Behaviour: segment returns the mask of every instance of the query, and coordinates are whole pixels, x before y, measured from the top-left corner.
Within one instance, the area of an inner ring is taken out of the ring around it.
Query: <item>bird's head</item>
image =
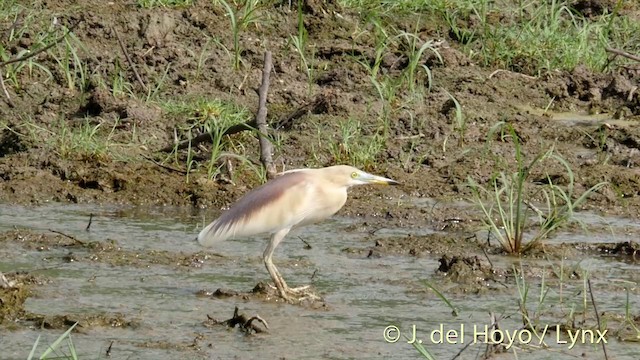
[[[342,165],[327,169],[334,169],[335,173],[332,176],[345,182],[345,186],[349,187],[359,185],[373,184],[394,185],[399,185],[397,181],[384,177],[371,174],[350,166],[343,165]]]

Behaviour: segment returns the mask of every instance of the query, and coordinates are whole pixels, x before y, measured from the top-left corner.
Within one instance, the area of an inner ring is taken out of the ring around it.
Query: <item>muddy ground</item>
[[[367,70],[354,59],[373,63],[376,44],[359,15],[330,2],[306,1],[303,10],[310,43],[314,44],[314,79],[309,81],[288,38],[298,30],[297,13],[285,4],[273,4],[259,10],[263,21],[240,33],[242,65],[234,71],[227,51],[206,39],[215,37],[228,48],[232,47],[232,34],[224,8],[202,0],[186,7],[142,9],[131,2],[86,1],[81,5],[66,1],[37,2],[42,18],[74,27],[72,32],[86,48],[78,53],[92,75],[85,92],[67,87],[59,69],[48,82],[38,73],[21,75],[21,88],[8,87],[9,100],[0,98],[0,198],[2,202],[35,205],[50,202],[147,205],[172,205],[211,208],[210,218],[261,181],[254,171],[233,158],[231,174],[210,179],[203,164],[186,179],[186,149],[172,156],[160,150],[175,143],[175,129],[185,129],[194,119],[187,114],[175,114],[161,105],[166,101],[205,98],[233,102],[256,113],[264,50],[272,51],[274,64],[268,98],[268,122],[275,124],[318,100],[322,105],[295,117],[276,132],[281,140],[273,155],[279,169],[329,166],[339,161],[328,147],[341,141],[340,124],[351,117],[360,120],[359,134],[370,137],[381,125],[380,117],[388,110],[389,128],[383,147],[365,169],[400,181],[401,187],[355,188],[341,215],[363,217],[363,226],[428,227],[445,234],[380,243],[349,250],[380,257],[390,253],[411,256],[448,256],[440,261],[446,269],[464,264],[475,273],[488,271],[454,249],[461,243],[477,244],[476,239],[460,239],[459,231],[469,233],[480,224],[477,212],[446,206],[456,200],[470,201],[472,194],[467,184],[468,176],[485,185],[495,173],[514,163],[514,144],[508,137],[490,133],[500,120],[513,125],[528,160],[553,147],[573,168],[577,194],[604,180],[608,185],[594,193],[582,207],[600,214],[636,218],[640,215],[640,127],[635,123],[640,120],[640,64],[617,66],[615,61],[603,74],[580,66],[571,71],[552,70],[537,76],[477,65],[448,34],[443,24],[424,21],[415,29],[416,16],[388,19],[394,27],[417,33],[422,41],[435,40],[442,60],[428,51],[421,61],[432,70],[433,82],[429,90],[425,76],[419,76],[418,91],[399,88],[392,104],[383,103],[372,85]],[[117,157],[109,153],[62,152],[48,141],[27,135],[34,125],[57,133],[63,121],[72,130],[87,122],[111,130],[110,140],[120,144]],[[394,43],[382,60],[380,73],[399,78],[407,64],[407,49]],[[117,67],[123,67],[134,96],[114,96],[94,78],[110,79]],[[252,162],[258,163],[258,141],[247,132],[230,135],[228,152],[241,149]],[[550,162],[533,175],[534,182],[553,181],[564,187],[569,179],[561,164]],[[618,251],[626,257],[636,257],[637,243],[606,249],[591,245],[575,251]],[[146,88],[160,85],[150,102],[119,45],[118,34]],[[456,129],[455,108],[449,93],[460,103],[467,130]],[[29,35],[8,44],[13,56],[31,45]],[[195,148],[195,160],[203,163],[209,157],[209,144]],[[411,198],[436,198],[432,207],[415,206]],[[55,58],[43,52],[37,60],[55,70]],[[185,267],[197,261],[198,255],[183,254],[178,262]],[[111,260],[145,262],[147,258],[126,254]],[[640,19],[640,7],[627,6],[625,16]],[[34,318],[20,309],[2,316],[9,318]],[[43,237],[41,246],[70,239]],[[33,234],[6,233],[2,241],[23,236],[38,236]],[[12,295],[18,307],[28,293],[18,292]],[[106,244],[101,254],[116,250],[118,244]],[[30,278],[19,281],[36,285],[42,280]],[[155,261],[162,261],[168,254],[154,254]],[[479,248],[471,251],[484,258]],[[554,253],[566,254],[565,248]]]
[[[475,65],[443,32],[442,24],[426,23],[414,31],[424,40],[442,41],[437,48],[443,63],[427,51],[424,62],[433,72],[432,90],[418,89],[425,97],[414,99],[406,89],[400,89],[391,112],[388,138],[368,170],[398,179],[404,186],[383,191],[385,195],[466,199],[471,195],[465,184],[469,175],[483,184],[497,171],[496,158],[514,159],[513,145],[509,140],[488,139],[489,129],[501,120],[512,123],[521,139],[527,157],[553,147],[572,165],[580,190],[604,180],[611,183],[588,204],[603,211],[636,216],[640,208],[637,194],[638,130],[634,124],[640,113],[637,66],[613,67],[604,75],[579,67],[570,72],[553,71],[537,77]],[[143,81],[150,87],[169,69],[156,97],[163,100],[201,98],[230,100],[255,112],[265,49],[274,53],[274,67],[268,99],[268,118],[273,124],[321,96],[328,104],[296,119],[280,133],[283,145],[274,153],[279,169],[335,164],[335,160],[327,149],[330,141],[340,141],[337,125],[352,116],[360,121],[363,137],[376,129],[383,106],[368,77],[368,72],[354,60],[355,55],[372,62],[375,43],[370,35],[352,36],[362,26],[357,15],[331,5],[324,9],[312,2],[304,10],[310,45],[315,43],[316,76],[309,92],[309,82],[286,38],[297,31],[297,13],[282,5],[263,9],[264,24],[241,33],[242,69],[234,70],[221,47],[205,43],[205,37],[216,37],[229,48],[232,36],[224,10],[206,1],[183,8],[140,9],[136,5],[95,1],[79,8],[55,1],[40,5],[45,15],[58,15],[61,22],[74,27],[73,32],[87,49],[78,53],[95,75],[109,76],[116,65],[127,66],[113,29],[117,30]],[[185,205],[221,208],[260,180],[241,166],[235,166],[234,184],[222,181],[207,181],[205,168],[185,181],[185,174],[158,166],[146,158],[166,160],[158,150],[174,143],[174,130],[189,123],[188,114],[170,115],[155,102],[112,96],[92,79],[86,92],[68,89],[55,69],[53,57],[43,54],[40,62],[53,68],[54,79],[43,83],[24,74],[22,89],[8,89],[14,108],[4,100],[0,109],[5,126],[0,139],[0,192],[4,202],[35,203],[53,201]],[[119,118],[112,137],[122,142],[135,131],[137,141],[123,150],[127,156],[89,158],[83,153],[63,156],[36,139],[18,135],[27,133],[24,122],[55,130],[61,118],[73,128],[86,120],[110,129]],[[407,56],[405,48],[391,47],[379,71],[399,77]],[[346,212],[354,213],[364,201],[368,207],[377,197],[365,193],[383,194],[378,189],[358,190]],[[463,133],[454,130],[455,107],[446,92],[451,93],[461,104],[467,130]],[[256,162],[257,140],[239,133],[250,156]],[[590,111],[606,114],[610,121],[577,121]],[[132,70],[125,73],[139,98],[143,92]],[[392,25],[410,30],[415,18],[408,16]],[[24,39],[11,44],[11,51],[17,54],[30,43]],[[555,113],[574,112],[576,121],[557,120]],[[549,177],[561,176],[559,167],[549,170]],[[325,126],[319,140],[317,123]],[[174,166],[186,171],[184,161]],[[197,69],[204,50],[204,63]]]

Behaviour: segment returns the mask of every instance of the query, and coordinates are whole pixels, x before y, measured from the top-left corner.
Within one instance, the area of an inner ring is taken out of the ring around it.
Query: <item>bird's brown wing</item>
[[[210,246],[217,242],[232,238],[248,236],[264,233],[271,233],[281,229],[293,227],[313,213],[318,202],[314,200],[316,192],[313,179],[303,171],[298,171],[285,174],[248,193],[235,203],[231,208],[202,230],[198,236],[198,241],[205,246]]]

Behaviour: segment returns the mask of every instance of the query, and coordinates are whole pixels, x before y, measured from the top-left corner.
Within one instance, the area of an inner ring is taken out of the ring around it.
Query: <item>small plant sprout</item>
[[[89,86],[89,80],[90,78],[87,65],[85,61],[81,60],[79,53],[80,50],[85,51],[84,47],[80,41],[71,32],[69,34],[58,48],[58,53],[53,55],[69,90],[83,92],[87,90]]]
[[[241,62],[240,33],[246,29],[252,24],[258,24],[260,21],[260,17],[257,8],[260,0],[246,0],[241,10],[236,12],[226,0],[214,0],[214,3],[219,3],[224,7],[230,20],[233,33],[233,51],[234,55],[233,60],[233,66],[235,70],[239,70]]]
[[[311,95],[313,80],[314,72],[313,65],[307,60],[306,51],[307,46],[308,34],[306,29],[304,25],[304,16],[302,8],[303,0],[298,0],[298,32],[296,36],[290,35],[290,40],[294,47],[296,51],[299,55],[301,60],[301,67],[307,75],[308,81],[308,87],[309,95]],[[313,59],[313,51],[311,54],[311,59]]]
[[[62,359],[75,360],[79,359],[74,345],[71,338],[71,333],[78,323],[76,321],[68,330],[55,340],[52,344],[48,345],[46,350],[37,358],[40,359]],[[40,340],[40,336],[38,336],[27,358],[29,360],[36,359],[36,353]],[[67,346],[68,354],[62,351],[61,347],[65,342]]]
[[[443,62],[442,58],[435,46],[435,43],[431,40],[423,42],[417,35],[405,32],[401,32],[398,36],[399,38],[404,39],[408,48],[407,50],[409,61],[407,67],[404,71],[404,77],[405,77],[408,90],[412,93],[416,91],[417,76],[418,64],[427,76],[427,87],[428,91],[431,91],[433,80],[431,70],[424,64],[420,64],[424,51],[429,50],[434,53],[441,63]]]

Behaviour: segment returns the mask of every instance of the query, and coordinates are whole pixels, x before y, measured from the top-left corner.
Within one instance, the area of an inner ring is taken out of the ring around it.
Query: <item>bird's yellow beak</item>
[[[388,178],[371,174],[365,173],[361,180],[365,182],[373,184],[388,185],[399,185],[399,182],[396,181]]]

